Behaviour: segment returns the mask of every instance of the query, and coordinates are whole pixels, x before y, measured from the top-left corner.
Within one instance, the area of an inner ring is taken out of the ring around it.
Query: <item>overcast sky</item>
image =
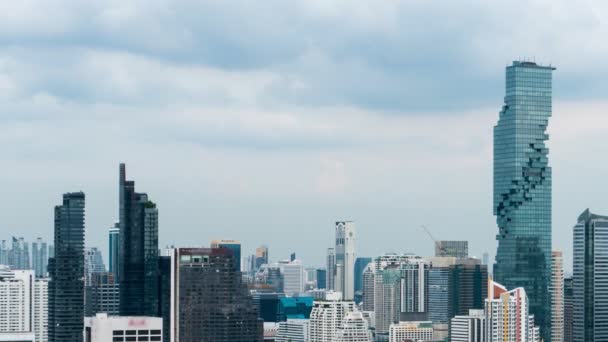
[[[0,236],[53,237],[53,206],[60,203],[62,192],[83,190],[87,196],[87,245],[100,247],[107,256],[107,230],[117,218],[118,162],[127,162],[127,177],[136,181],[137,191],[147,192],[160,209],[160,245],[207,245],[212,238],[241,239],[245,255],[261,244],[269,245],[271,259],[284,259],[294,250],[306,265],[322,266],[327,247],[332,246],[335,220],[355,220],[359,236],[357,251],[361,256],[375,256],[386,251],[432,254],[434,245],[418,226],[427,225],[437,239],[469,239],[471,254],[495,253],[497,228],[492,213],[492,131],[504,98],[504,67],[519,57],[554,66],[554,114],[549,127],[550,162],[553,167],[553,248],[564,250],[568,265],[571,259],[571,228],[584,208],[608,215],[607,189],[608,69],[608,3],[601,1],[398,1],[318,0],[210,1],[112,0],[98,1],[0,1],[0,196]]]

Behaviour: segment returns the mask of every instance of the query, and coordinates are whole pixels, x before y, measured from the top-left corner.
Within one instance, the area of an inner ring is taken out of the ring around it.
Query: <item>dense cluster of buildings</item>
[[[496,263],[491,266],[486,253],[481,260],[470,256],[468,241],[435,241],[433,257],[390,252],[374,257],[356,256],[357,232],[353,221],[337,221],[333,228],[334,244],[328,249],[323,267],[307,267],[294,253],[285,259],[270,260],[268,246],[261,246],[251,255],[243,256],[239,240],[212,240],[208,246],[159,249],[159,209],[147,194],[135,191],[135,181],[127,180],[125,164],[119,168],[119,221],[109,229],[107,269],[100,249],[85,247],[85,193],[66,193],[54,212],[54,240],[51,245],[39,238],[30,245],[22,237],[0,242],[0,341],[59,342],[141,341],[196,342],[204,341],[351,342],[391,341],[518,342],[608,342],[608,217],[585,211],[579,216],[573,229],[574,265],[571,278],[564,273],[562,252],[552,250],[551,215],[552,170],[549,166],[546,131],[552,108],[552,68],[529,62],[515,62],[506,69],[506,96],[494,133],[494,213],[498,224]]]

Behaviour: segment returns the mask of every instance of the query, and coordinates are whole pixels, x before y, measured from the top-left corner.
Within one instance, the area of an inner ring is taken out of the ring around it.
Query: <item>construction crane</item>
[[[421,226],[430,238],[434,242],[437,249],[444,255],[445,255],[446,251],[444,247],[440,242],[436,240],[429,230],[425,225],[421,225]]]

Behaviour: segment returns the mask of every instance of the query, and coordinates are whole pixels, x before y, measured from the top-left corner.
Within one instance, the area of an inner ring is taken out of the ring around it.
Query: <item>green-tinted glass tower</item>
[[[552,186],[551,169],[548,162],[548,149],[545,144],[548,139],[546,132],[549,118],[552,112],[552,77],[553,67],[538,65],[532,62],[516,62],[506,68],[506,92],[505,101],[497,124],[494,128],[494,204],[493,208],[499,230],[497,235],[498,245],[494,275],[497,281],[508,288],[524,287],[530,299],[530,310],[541,330],[541,335],[545,341],[550,341],[551,302],[548,288],[551,277],[551,212]]]

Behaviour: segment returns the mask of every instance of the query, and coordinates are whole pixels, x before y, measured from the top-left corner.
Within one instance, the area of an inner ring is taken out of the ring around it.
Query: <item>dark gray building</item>
[[[578,221],[573,230],[574,236],[573,289],[574,309],[573,316],[573,341],[590,342],[608,341],[608,293],[608,216],[602,216],[593,214],[587,209],[579,216]]]
[[[326,289],[326,281],[327,273],[326,269],[317,269],[316,272],[317,285],[317,289]]]
[[[135,182],[126,180],[126,170],[124,164],[120,164],[119,183],[120,249],[119,253],[120,311],[120,316],[159,316],[159,285],[158,210],[155,203],[149,200],[146,193],[136,193],[135,188]]]
[[[79,342],[83,341],[84,319],[84,251],[85,195],[81,192],[69,193],[63,195],[63,204],[55,207],[54,232],[55,256],[49,260],[49,269],[50,277],[48,295],[49,300],[48,311],[48,336],[49,342]]]
[[[174,292],[171,299],[172,314],[171,321],[175,322],[173,330],[169,332],[173,340],[183,342],[195,342],[206,341],[221,342],[244,341],[252,342],[263,341],[263,322],[258,317],[258,312],[254,306],[252,298],[246,286],[242,281],[241,272],[236,270],[233,252],[226,248],[179,248],[172,251],[171,266],[171,287]]]
[[[448,282],[449,286],[448,291],[448,317],[451,318],[457,316],[465,316],[469,314],[469,310],[474,309],[484,309],[484,301],[487,297],[488,275],[487,265],[483,265],[479,259],[470,258],[458,260],[456,264],[450,266]]]
[[[85,312],[87,317],[95,316],[98,313],[106,313],[109,315],[119,315],[119,287],[115,280],[113,273],[107,272],[95,272],[90,275],[90,285],[86,286],[86,299]]]
[[[573,280],[570,276],[570,278],[564,278],[564,338],[563,342],[573,342],[573,311],[574,307],[573,296]]]

